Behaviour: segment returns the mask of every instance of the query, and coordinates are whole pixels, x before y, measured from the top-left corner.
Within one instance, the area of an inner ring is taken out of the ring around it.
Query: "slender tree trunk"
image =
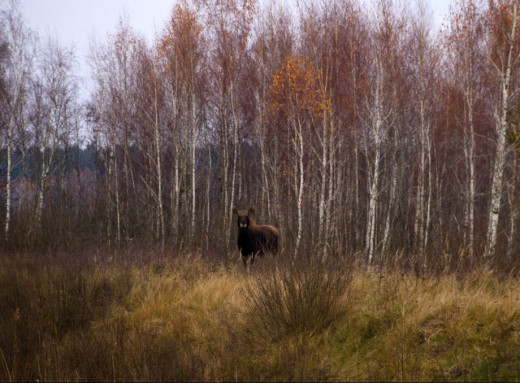
[[[265,211],[265,216],[270,217],[272,216],[270,201],[269,185],[266,164],[265,139],[264,113],[262,101],[261,102],[258,90],[255,93],[256,102],[258,106],[258,110],[259,116],[257,123],[257,128],[260,151],[261,177],[261,181],[262,185],[261,190],[261,203],[262,211]]]
[[[38,200],[36,212],[36,221],[38,230],[40,230],[42,226],[42,213],[44,201],[44,194],[45,184],[47,173],[45,159],[45,149],[44,147],[42,157],[42,165],[40,176],[40,183],[39,187]]]
[[[358,143],[354,143],[354,168],[355,188],[355,192],[354,199],[355,205],[352,210],[354,210],[354,222],[351,221],[355,229],[354,240],[355,244],[354,248],[356,249],[360,247],[360,231],[361,233],[359,222],[360,222],[359,215],[360,211],[359,206],[360,208],[359,200],[360,202],[359,196],[360,192],[359,183],[359,150],[357,144]]]
[[[423,252],[423,256],[424,260],[423,267],[425,271],[427,267],[427,262],[426,251],[428,244],[431,216],[432,195],[433,173],[431,164],[432,164],[431,144],[429,136],[429,132],[427,132],[426,147],[426,157],[428,165],[428,185],[427,194],[426,211],[426,215],[424,225],[424,231]]]
[[[509,209],[509,228],[507,248],[506,255],[508,261],[511,261],[513,256],[515,239],[516,222],[518,217],[518,210],[517,205],[515,199],[515,193],[517,182],[517,172],[518,160],[516,154],[512,165],[512,178],[507,186],[507,193]]]
[[[367,216],[366,243],[365,250],[368,257],[368,264],[371,265],[373,260],[375,250],[376,230],[376,207],[378,196],[379,173],[380,155],[379,138],[377,136],[375,146],[375,155],[373,167],[373,171],[369,178],[369,200]]]
[[[472,90],[468,89],[466,92],[466,109],[468,129],[467,133],[465,134],[466,144],[466,160],[468,172],[468,179],[466,209],[466,220],[467,236],[468,240],[467,244],[469,257],[473,260],[474,254],[474,219],[476,188],[475,159],[475,138],[473,118],[473,97]],[[469,73],[472,73],[471,68]]]
[[[495,111],[495,127],[497,135],[497,139],[491,191],[491,200],[489,212],[485,257],[490,258],[494,256],[496,244],[499,214],[500,213],[503,182],[503,178],[506,150],[507,115],[508,113],[510,90],[510,82],[512,68],[517,58],[513,59],[513,43],[509,43],[507,61],[505,72],[500,74],[501,87],[502,89],[500,109]],[[514,3],[510,42],[516,41],[517,9],[517,5]]]
[[[256,201],[256,195],[253,193],[247,194],[247,187],[244,187],[244,181],[243,177],[244,171],[244,160],[242,154],[242,145],[238,144],[237,149],[237,169],[236,182],[238,190],[237,189],[236,200],[242,201],[245,191],[245,195],[249,197],[250,201]],[[252,185],[255,186],[257,185]]]
[[[44,196],[46,184],[46,180],[49,174],[50,168],[53,162],[55,150],[55,145],[51,148],[49,144],[48,146],[49,140],[48,132],[46,132],[42,151],[42,158],[40,178],[40,183],[36,215],[36,222],[39,231],[42,227],[42,214],[44,202]],[[47,158],[47,153],[49,157]]]
[[[425,185],[426,163],[425,143],[426,139],[426,132],[424,108],[424,98],[421,97],[419,108],[420,110],[419,144],[419,164],[417,178],[417,185],[415,213],[414,228],[415,249],[422,255],[424,251],[423,247],[424,237],[425,197],[426,199]]]
[[[296,258],[298,254],[303,232],[303,213],[302,206],[303,208],[304,186],[304,151],[303,136],[302,125],[299,121],[294,123],[297,125],[296,130],[297,135],[296,135],[298,143],[295,143],[297,149],[296,151],[298,159],[297,167],[298,171],[294,173],[297,174],[299,178],[296,182],[295,186],[297,187],[297,218],[298,224],[297,235],[295,244],[294,257]]]
[[[11,216],[11,188],[12,154],[12,138],[14,122],[14,112],[11,112],[10,121],[9,119],[7,134],[7,169],[6,180],[6,209],[5,228],[4,232],[6,241],[9,241],[9,236]]]
[[[327,173],[329,165],[328,162],[328,130],[329,128],[327,118],[327,110],[324,114],[322,131],[321,144],[322,149],[320,163],[321,176],[319,200],[319,243],[322,250],[321,256],[325,258],[327,256],[326,252],[327,250],[325,241],[326,227],[325,223],[326,209]]]
[[[392,159],[391,179],[390,184],[389,200],[387,208],[387,212],[385,222],[385,227],[383,236],[382,247],[382,252],[386,253],[388,250],[389,241],[392,223],[392,218],[394,214],[394,206],[396,197],[397,189],[397,175],[398,169],[396,155],[397,143],[395,138],[394,141],[394,145]],[[396,137],[397,133],[393,136]]]
[[[261,137],[259,141],[260,141],[260,152],[261,166],[262,188],[261,200],[262,202],[262,208],[266,210],[266,216],[270,217],[272,216],[270,200],[269,185],[267,172],[266,165],[266,160],[265,145],[264,141],[263,132],[260,133]]]
[[[117,158],[114,154],[114,185],[116,205],[116,238],[118,245],[121,241],[121,214],[120,207],[119,188],[119,184],[117,164]],[[115,149],[112,151],[115,152]]]
[[[224,202],[223,206],[224,210],[222,220],[223,218],[223,223],[222,232],[227,234],[228,222],[228,208],[229,204],[228,195],[228,163],[229,159],[228,150],[228,136],[227,132],[228,126],[225,120],[221,123],[223,124],[221,136],[221,142],[222,148],[220,160],[222,165],[223,177],[221,187],[223,191],[223,200]],[[228,243],[229,239],[225,242]]]
[[[206,196],[206,208],[207,212],[206,231],[206,249],[209,250],[209,240],[210,242],[209,234],[211,219],[211,213],[210,209],[211,205],[210,200],[211,180],[212,168],[212,156],[211,145],[208,144],[208,162],[209,160],[208,169],[207,183]]]
[[[377,202],[379,194],[379,170],[381,158],[381,145],[383,124],[382,95],[383,80],[384,76],[383,71],[382,64],[377,60],[376,90],[374,104],[374,111],[370,112],[371,116],[369,124],[371,125],[370,129],[373,134],[374,144],[374,152],[373,169],[368,178],[369,186],[369,200],[368,205],[365,249],[368,259],[368,264],[372,265],[376,244],[376,222]],[[367,154],[369,151],[369,146],[367,141]]]
[[[164,216],[162,196],[162,172],[161,151],[160,138],[159,119],[159,115],[157,99],[157,85],[156,83],[154,89],[155,95],[154,100],[155,106],[154,104],[155,114],[154,129],[156,156],[155,163],[156,161],[156,170],[157,192],[157,198],[156,196],[157,204],[157,238],[164,245],[165,232],[164,221]]]
[[[114,177],[113,182],[114,182],[114,186],[116,205],[116,238],[118,245],[121,241],[121,219],[120,208],[119,187],[118,168],[115,142],[115,138],[114,140],[112,150],[111,149],[113,162]]]
[[[335,162],[335,149],[334,145],[335,131],[335,127],[331,125],[331,130],[328,136],[329,140],[328,139],[329,150],[328,148],[329,160],[329,176],[328,193],[326,198],[325,211],[325,231],[324,238],[325,244],[327,247],[326,253],[328,251],[328,247],[332,245],[335,249],[337,246],[337,244],[329,243],[329,239],[334,237],[332,236],[333,230],[333,225],[332,208],[334,196],[334,189],[335,191],[334,182],[335,178],[334,176],[336,171]],[[333,119],[331,115],[331,124]]]
[[[128,136],[127,129],[125,129],[123,147],[123,176],[124,190],[122,190],[122,215],[123,227],[126,228],[126,237],[129,238],[129,220],[130,202],[129,204],[130,196],[130,185],[129,164],[128,141]]]
[[[171,170],[170,212],[170,232],[173,238],[174,243],[178,243],[178,223],[179,219],[178,204],[178,196],[180,188],[179,181],[179,147],[178,143],[179,139],[178,137],[179,133],[178,125],[178,92],[179,94],[178,85],[178,79],[176,78],[175,85],[170,90],[172,117],[171,138],[170,147],[173,152],[171,155],[173,162],[173,167]],[[176,73],[177,73],[177,65],[176,67]]]
[[[180,151],[180,147],[176,141],[175,148],[175,153],[174,176],[174,190],[173,213],[172,221],[173,223],[173,229],[176,241],[179,245],[179,216],[180,212],[179,210],[180,188],[180,164],[181,158]]]
[[[236,108],[233,82],[231,82],[230,87],[231,106],[233,119],[233,157],[231,178],[231,182],[230,197],[228,207],[228,223],[231,223],[233,214],[232,209],[234,203],[235,195],[235,191],[236,171],[237,167],[238,147],[238,118]],[[229,228],[229,232],[227,236],[228,240],[228,248],[230,245],[233,229],[232,225],[228,224]]]
[[[280,235],[282,239],[285,238],[286,231],[286,227],[285,222],[283,218],[283,213],[281,209],[280,202],[280,187],[278,174],[279,166],[279,142],[278,137],[276,134],[274,137],[274,149],[272,153],[273,159],[271,171],[271,179],[273,183],[273,209],[275,213],[277,221],[276,223],[279,225]]]
[[[112,238],[112,194],[111,190],[112,186],[112,151],[110,146],[108,150],[104,153],[108,154],[104,160],[107,171],[107,176],[105,180],[105,185],[106,199],[105,201],[107,221],[106,232],[109,246],[111,244]]]
[[[195,93],[192,89],[191,112],[191,190],[192,194],[191,209],[191,235],[190,237],[192,241],[195,234],[196,212],[196,151],[196,124],[197,126],[196,107]]]

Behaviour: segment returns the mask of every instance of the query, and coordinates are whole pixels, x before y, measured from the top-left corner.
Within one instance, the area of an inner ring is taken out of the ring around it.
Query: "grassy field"
[[[0,381],[152,380],[241,381],[249,380],[276,381],[354,380],[359,381],[456,380],[460,381],[520,380],[520,282],[515,278],[495,274],[485,269],[462,276],[453,274],[419,279],[396,271],[378,273],[338,262],[333,265],[310,263],[297,267],[278,265],[267,259],[261,260],[247,276],[238,260],[228,259],[218,261],[195,254],[173,255],[160,251],[130,249],[118,251],[94,250],[78,254],[14,254],[0,257]]]

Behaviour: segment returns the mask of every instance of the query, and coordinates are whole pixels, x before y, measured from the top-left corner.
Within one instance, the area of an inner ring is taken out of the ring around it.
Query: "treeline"
[[[478,264],[483,261],[511,265],[520,249],[518,237],[519,209],[517,144],[520,37],[520,6],[516,0],[456,1],[438,32],[425,2],[374,1],[370,6],[354,0],[303,2],[297,6],[236,0],[184,1],[173,3],[170,18],[151,45],[122,21],[114,34],[91,46],[93,92],[85,106],[78,103],[79,84],[74,71],[74,53],[50,40],[42,44],[24,24],[14,0],[2,8],[0,41],[2,169],[2,247],[24,246],[29,243],[65,245],[78,239],[119,245],[132,241],[147,241],[176,248],[190,248],[224,252],[234,248],[234,223],[230,207],[255,205],[259,220],[279,226],[286,255],[298,257],[313,251],[326,257],[360,253],[368,264],[382,264],[392,257],[424,267]],[[82,144],[85,139],[93,149],[95,165],[90,179],[80,172],[49,202],[46,194],[56,191],[68,162],[58,161],[57,151]],[[32,177],[36,197],[26,204],[23,215],[13,207],[13,182]],[[27,148],[37,149],[36,171],[19,170],[13,160],[27,154]]]

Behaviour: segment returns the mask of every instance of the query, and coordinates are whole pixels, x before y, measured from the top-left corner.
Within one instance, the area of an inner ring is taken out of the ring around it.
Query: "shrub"
[[[332,265],[315,260],[310,260],[291,267],[287,266],[280,269],[276,268],[269,271],[264,275],[254,278],[247,293],[247,300],[249,307],[249,316],[248,321],[259,331],[274,341],[281,339],[289,335],[305,332],[314,332],[326,329],[341,314],[342,308],[341,302],[345,295],[349,281],[349,275]]]

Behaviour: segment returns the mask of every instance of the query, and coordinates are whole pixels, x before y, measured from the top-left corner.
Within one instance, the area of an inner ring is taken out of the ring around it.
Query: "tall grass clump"
[[[345,305],[350,277],[349,269],[318,261],[305,260],[294,264],[287,263],[268,267],[262,272],[256,270],[248,277],[246,286],[242,291],[244,304],[237,325],[228,329],[228,335],[233,345],[233,357],[236,362],[236,378],[241,380],[282,381],[327,381],[339,379],[330,356],[328,341],[335,324],[339,323],[345,317],[346,309]]]
[[[272,268],[264,274],[255,277],[249,287],[246,300],[248,305],[250,321],[264,336],[276,341],[290,335],[308,332],[312,333],[324,330],[334,322],[343,312],[342,303],[348,287],[349,279],[349,274],[346,270],[335,267],[331,264],[314,259],[302,261],[293,265],[286,265],[280,268]]]

